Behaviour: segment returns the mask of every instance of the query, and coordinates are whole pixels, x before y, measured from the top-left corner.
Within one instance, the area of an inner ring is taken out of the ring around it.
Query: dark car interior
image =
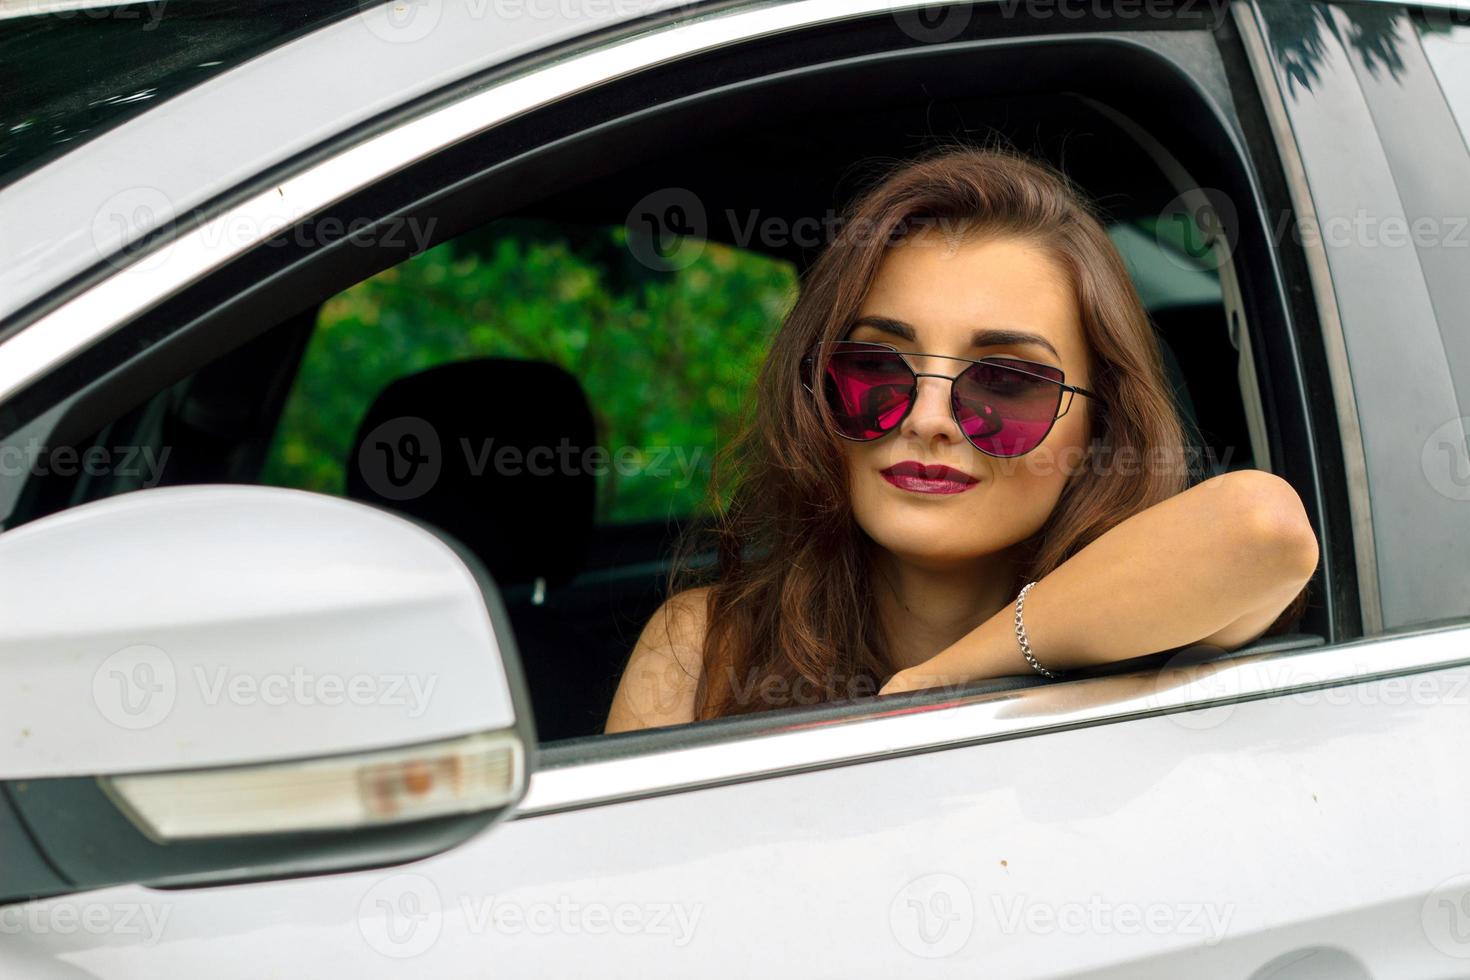
[[[486,202],[474,218],[444,223],[452,233],[469,235],[495,217],[519,217],[573,227],[621,225],[639,200],[656,188],[686,187],[705,205],[708,238],[786,259],[802,271],[817,249],[789,239],[744,238],[740,215],[786,221],[834,212],[884,167],[936,142],[1003,143],[1048,159],[1065,170],[1098,204],[1110,223],[1144,229],[1178,192],[1156,154],[1136,137],[1137,126],[1162,132],[1201,185],[1229,178],[1206,172],[1215,137],[1156,124],[1149,112],[1178,121],[1177,111],[1143,101],[1151,82],[1134,74],[1113,93],[1078,86],[1072,73],[1107,75],[1112,66],[1078,46],[1069,63],[1038,58],[1036,51],[995,53],[983,66],[933,58],[923,66],[897,61],[772,83],[727,101],[720,112],[677,106],[620,129],[610,124],[560,148],[560,167],[522,170],[515,192]],[[664,596],[668,558],[681,526],[675,521],[599,526],[593,521],[595,489],[587,478],[529,479],[467,470],[447,455],[445,473],[431,492],[408,502],[390,499],[360,479],[348,480],[348,496],[408,513],[459,539],[478,555],[504,594],[529,682],[541,741],[555,741],[600,733],[617,681],[638,632]],[[77,440],[172,446],[162,483],[255,482],[323,301],[336,290],[318,291],[303,308]],[[576,378],[550,363],[479,358],[404,375],[380,392],[358,427],[353,454],[382,419],[411,415],[429,419],[451,438],[493,436],[502,443],[541,444],[566,438],[585,446],[598,438]],[[1216,296],[1159,302],[1150,311],[1186,424],[1209,461],[1198,476],[1254,465],[1224,300]],[[117,484],[54,476],[30,480],[11,524],[128,488]],[[1310,606],[1297,641],[1318,643],[1328,632],[1323,610]],[[352,277],[338,274],[337,290],[366,275],[360,268]],[[1137,113],[1131,118],[1109,108],[1109,97]]]

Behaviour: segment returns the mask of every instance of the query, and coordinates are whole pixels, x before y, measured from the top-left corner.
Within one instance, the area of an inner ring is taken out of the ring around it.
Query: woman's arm
[[[1285,480],[1263,471],[1242,470],[1210,478],[1117,524],[1047,575],[1027,593],[1024,609],[1026,635],[1036,659],[1046,668],[1059,671],[1129,658],[1201,642],[1233,650],[1263,633],[1312,576],[1318,561],[1318,544],[1299,497]],[[894,674],[880,694],[1032,672],[1020,651],[1014,630],[1014,603],[1010,603],[960,640],[923,663]]]
[[[664,602],[645,625],[619,683],[605,728],[608,733],[684,723],[693,720],[696,690],[702,667],[702,651],[705,632],[707,587],[684,591]]]

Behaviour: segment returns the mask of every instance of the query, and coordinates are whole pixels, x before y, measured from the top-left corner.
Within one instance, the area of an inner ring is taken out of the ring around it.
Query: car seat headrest
[[[583,561],[594,521],[595,479],[586,452],[596,445],[594,421],[579,382],[565,370],[546,362],[493,358],[481,358],[444,364],[395,380],[378,395],[358,428],[347,464],[346,495],[405,513],[451,534],[476,553],[500,588],[542,579],[548,587],[571,579]]]

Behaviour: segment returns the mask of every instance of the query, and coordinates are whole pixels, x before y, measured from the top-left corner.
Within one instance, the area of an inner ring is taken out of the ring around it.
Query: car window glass
[[[625,244],[626,229],[507,219],[433,248],[336,295],[324,304],[260,477],[266,483],[341,495],[354,434],[374,398],[392,381],[444,363],[481,357],[515,358],[558,365],[576,378],[588,400],[605,456],[588,462],[597,478],[597,523],[620,524],[688,517],[702,509],[716,448],[733,435],[745,396],[774,331],[796,293],[792,264],[714,242],[700,243],[697,254],[681,253],[680,268],[662,273],[641,264]],[[444,452],[494,452],[494,447],[448,446]]]

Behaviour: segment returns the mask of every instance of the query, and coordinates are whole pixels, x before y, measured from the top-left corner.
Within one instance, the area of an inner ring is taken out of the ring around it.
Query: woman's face
[[[876,543],[905,561],[933,568],[972,563],[978,558],[1000,552],[1037,532],[1052,511],[1070,474],[1082,465],[1088,438],[1089,398],[1062,393],[1061,407],[1070,406],[1035,450],[1007,460],[983,454],[968,442],[950,410],[951,377],[967,367],[962,361],[910,356],[913,369],[947,376],[919,378],[916,400],[901,425],[872,442],[843,442],[856,521]],[[889,250],[846,339],[891,344],[901,351],[972,358],[1001,354],[1062,368],[1067,384],[1090,387],[1089,359],[1076,302],[1063,270],[1037,247],[1012,237],[955,242],[929,227]],[[914,463],[929,468],[913,478]],[[928,480],[937,472],[954,479]]]

